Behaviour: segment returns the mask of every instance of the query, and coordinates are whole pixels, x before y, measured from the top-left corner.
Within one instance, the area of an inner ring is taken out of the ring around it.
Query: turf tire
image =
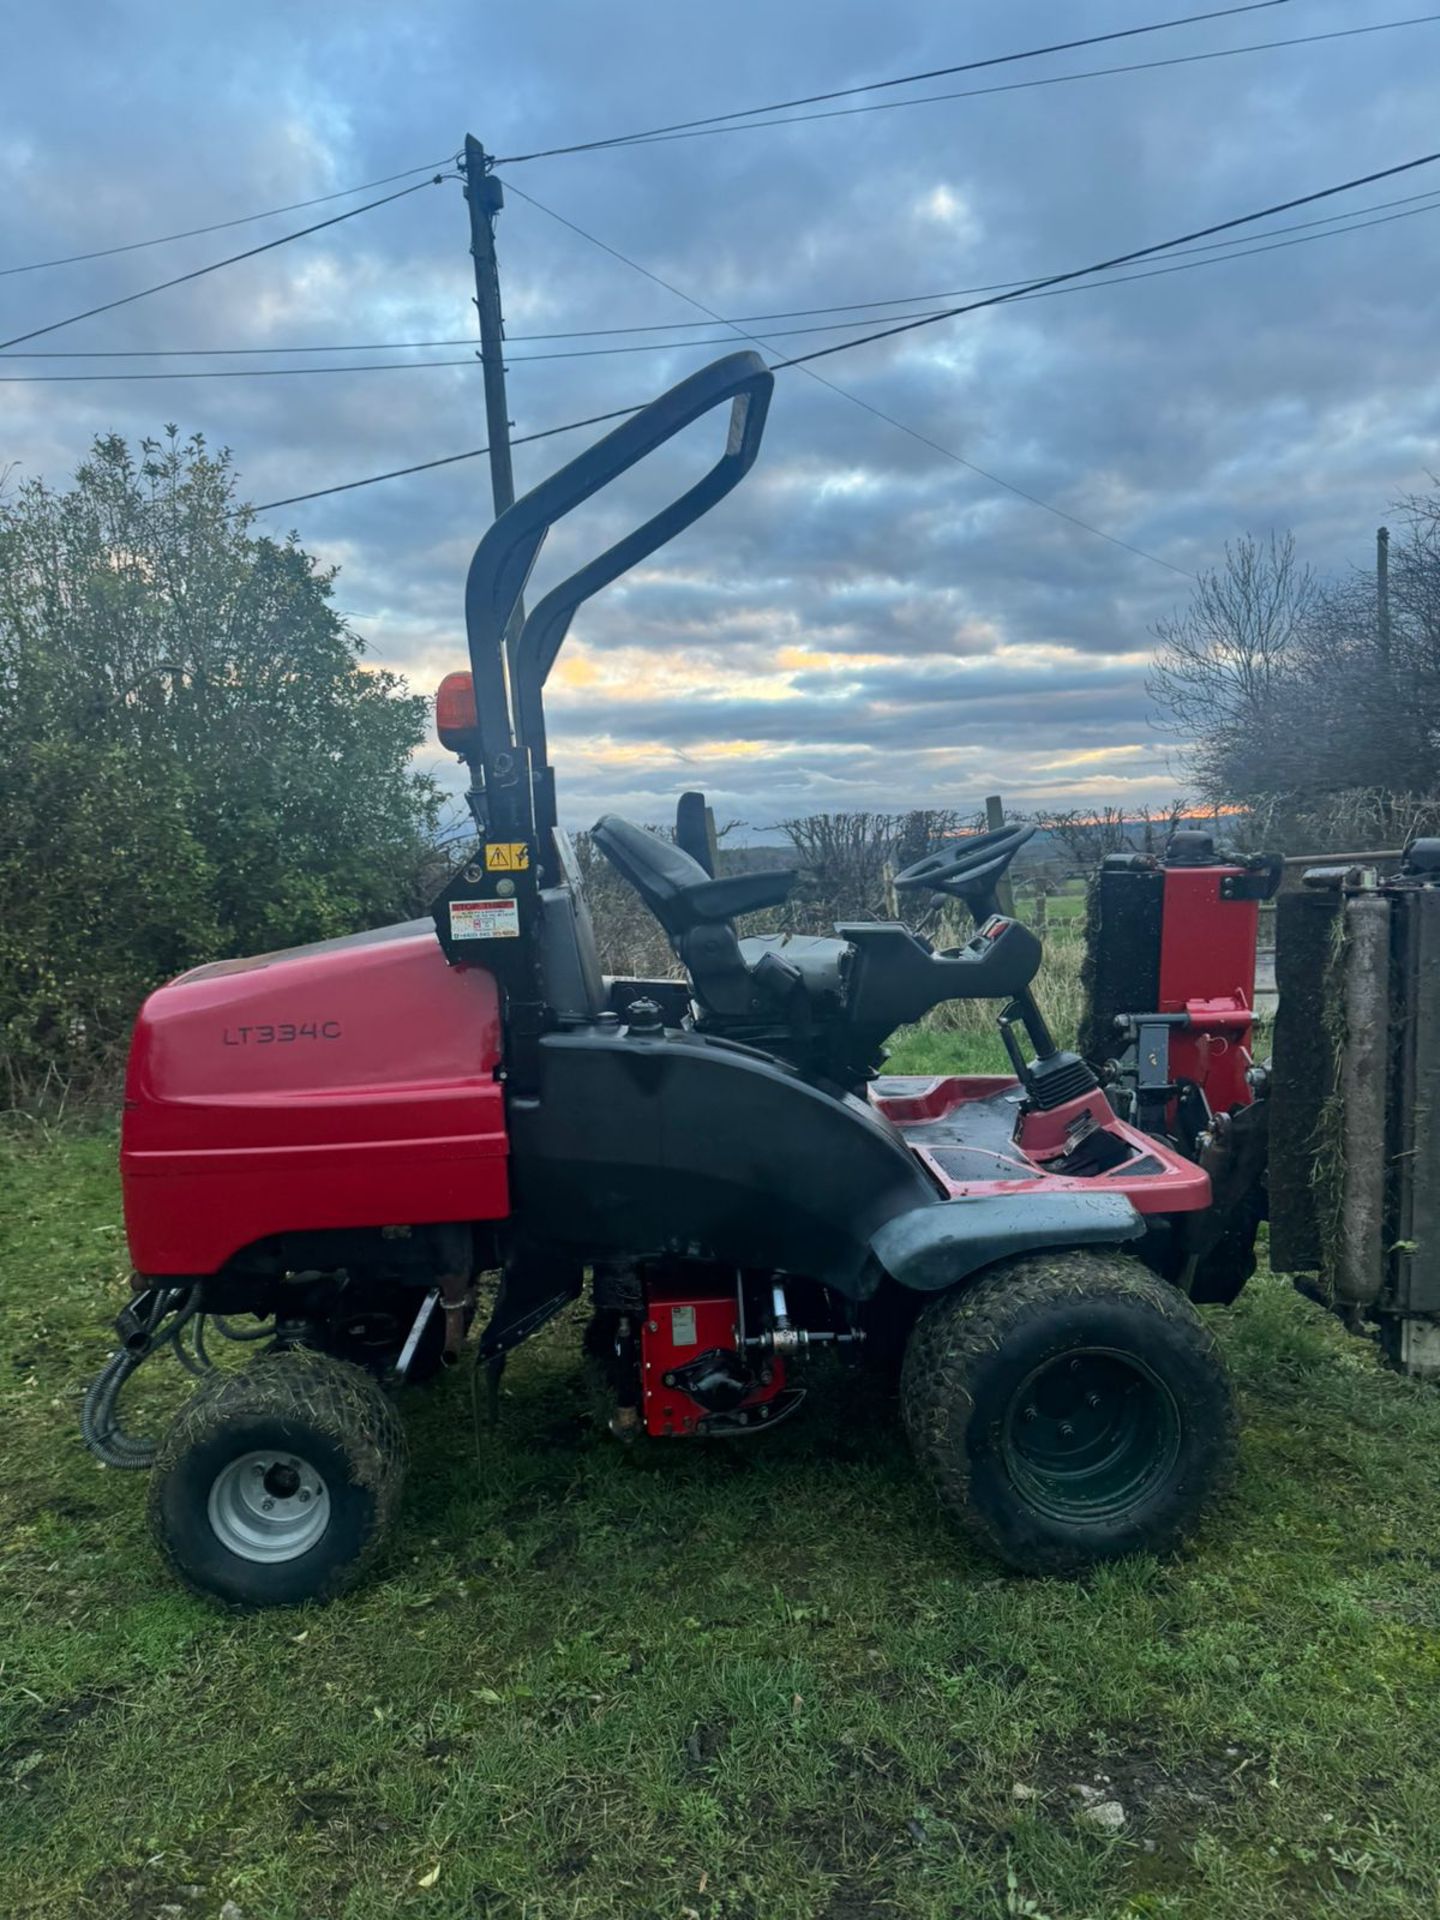
[[[1185,1295],[1122,1252],[1076,1249],[1025,1256],[989,1270],[975,1283],[929,1301],[912,1332],[902,1373],[902,1407],[913,1450],[951,1518],[986,1551],[1017,1570],[1038,1574],[1070,1573],[1135,1552],[1165,1553],[1182,1543],[1233,1471],[1238,1429],[1229,1375],[1213,1335]],[[1014,1433],[1036,1374],[1077,1352],[1111,1354],[1119,1367],[1137,1366],[1142,1400],[1153,1394],[1165,1444],[1156,1443],[1150,1478],[1115,1496],[1118,1511],[1056,1514],[1026,1483],[1026,1464],[1016,1465]]]
[[[405,1433],[393,1406],[375,1380],[359,1366],[301,1348],[264,1356],[242,1371],[208,1379],[182,1409],[160,1445],[149,1488],[149,1519],[156,1542],[175,1574],[191,1590],[235,1608],[252,1609],[331,1599],[357,1582],[379,1554],[398,1510],[406,1463]],[[318,1539],[296,1558],[259,1562],[231,1549],[216,1531],[210,1516],[210,1491],[230,1463],[249,1453],[291,1450],[323,1475],[329,1503],[328,1521]]]

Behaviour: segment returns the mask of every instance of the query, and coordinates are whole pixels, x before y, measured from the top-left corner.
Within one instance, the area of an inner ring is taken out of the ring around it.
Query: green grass
[[[1367,1348],[1276,1281],[1257,1282],[1237,1310],[1217,1315],[1243,1395],[1241,1480],[1183,1560],[1130,1563],[1072,1584],[1010,1578],[949,1534],[910,1468],[886,1391],[840,1376],[764,1443],[614,1447],[593,1424],[570,1321],[524,1349],[507,1375],[501,1428],[473,1439],[464,1374],[404,1398],[414,1461],[400,1534],[376,1579],[330,1609],[239,1618],[213,1611],[168,1583],[144,1533],[144,1477],[102,1471],[78,1442],[78,1394],[105,1350],[125,1265],[110,1139],[99,1135],[0,1145],[0,1312],[5,1450],[0,1482],[0,1912],[30,1920],[148,1920],[170,1906],[209,1920],[231,1899],[248,1920],[474,1920],[984,1920],[984,1916],[1388,1919],[1440,1911],[1440,1396],[1381,1371]],[[1114,1794],[1129,1816],[1116,1839],[1082,1824],[1075,1784]]]
[[[1052,930],[1059,925],[1063,931],[1079,930],[1084,919],[1086,908],[1086,886],[1084,881],[1067,882],[1063,890],[1047,896],[1045,914],[1047,923]],[[1020,917],[1033,925],[1037,917],[1037,902],[1034,893],[1026,889],[1019,893],[1017,908]]]
[[[1012,1069],[992,1017],[986,1029],[938,1031],[922,1026],[905,1029],[890,1044],[882,1072],[888,1075],[952,1073],[957,1074],[1012,1073]]]

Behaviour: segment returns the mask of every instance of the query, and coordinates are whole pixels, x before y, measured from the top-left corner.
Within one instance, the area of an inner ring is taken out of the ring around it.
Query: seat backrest
[[[792,869],[734,874],[713,880],[699,862],[677,845],[615,815],[606,815],[594,826],[592,837],[597,847],[638,892],[674,942],[695,927],[717,925],[741,914],[784,903],[798,877]]]
[[[693,922],[682,906],[685,894],[708,883],[710,878],[698,861],[678,846],[617,815],[607,814],[596,823],[591,837],[614,868],[632,885],[672,939],[677,939]]]
[[[713,879],[715,872],[715,851],[712,839],[713,830],[703,792],[691,790],[681,794],[677,803],[674,838],[677,845],[694,859]]]

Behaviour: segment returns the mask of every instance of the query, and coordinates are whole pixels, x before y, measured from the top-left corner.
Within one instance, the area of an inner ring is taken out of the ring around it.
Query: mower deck
[[[1141,1214],[1192,1212],[1210,1204],[1210,1184],[1205,1171],[1158,1140],[1137,1131],[1117,1119],[1103,1094],[1095,1092],[1048,1113],[1022,1114],[1024,1088],[1010,1076],[886,1076],[871,1083],[871,1104],[899,1128],[911,1150],[952,1199],[1031,1190],[1122,1193]]]

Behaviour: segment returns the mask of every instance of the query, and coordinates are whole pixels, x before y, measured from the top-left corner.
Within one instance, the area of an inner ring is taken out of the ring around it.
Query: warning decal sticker
[[[450,929],[452,940],[466,940],[519,937],[520,929],[518,903],[513,900],[476,900],[450,902]]]
[[[526,842],[512,843],[487,843],[485,850],[485,863],[487,871],[523,871],[529,868],[529,850]]]

